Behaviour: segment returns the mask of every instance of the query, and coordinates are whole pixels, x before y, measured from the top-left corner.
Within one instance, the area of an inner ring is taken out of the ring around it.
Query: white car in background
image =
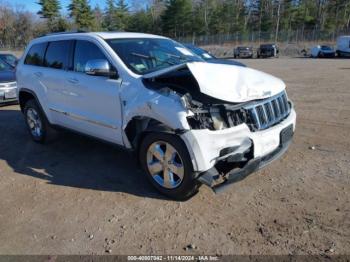
[[[282,80],[254,69],[233,65],[208,63],[180,44],[168,38],[153,35],[134,33],[114,33],[73,33],[55,34],[37,38],[29,44],[17,66],[17,75],[20,105],[30,134],[33,140],[40,143],[46,142],[53,127],[62,127],[120,145],[136,153],[148,179],[161,193],[176,199],[186,199],[195,194],[201,184],[205,184],[217,191],[265,166],[282,155],[290,145],[295,128],[296,116],[293,105],[287,96],[285,84]]]
[[[317,45],[311,49],[311,57],[316,58],[331,58],[335,57],[335,51],[331,46],[325,45]]]
[[[15,68],[11,65],[0,58],[0,106],[5,104],[12,103],[17,101],[17,87],[15,75]]]
[[[338,57],[350,57],[350,36],[340,36],[337,40],[337,45],[336,52]]]

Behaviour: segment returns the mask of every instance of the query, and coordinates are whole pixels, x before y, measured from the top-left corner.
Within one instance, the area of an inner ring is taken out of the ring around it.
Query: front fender
[[[175,130],[180,129],[188,130],[190,127],[186,118],[192,114],[192,113],[187,110],[181,102],[180,96],[176,92],[172,91],[162,93],[153,90],[149,90],[143,87],[136,91],[131,86],[122,87],[121,97],[123,108],[123,130],[131,120],[136,117],[145,117],[154,119]]]

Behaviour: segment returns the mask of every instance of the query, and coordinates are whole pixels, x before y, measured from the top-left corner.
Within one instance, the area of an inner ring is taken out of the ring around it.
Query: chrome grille
[[[256,102],[245,107],[245,111],[246,110],[250,119],[249,123],[252,131],[264,130],[280,122],[288,116],[291,110],[285,90],[277,95],[273,97]]]

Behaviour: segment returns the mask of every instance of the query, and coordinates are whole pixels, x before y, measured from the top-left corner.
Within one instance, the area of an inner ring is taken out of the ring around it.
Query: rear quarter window
[[[47,45],[47,43],[38,43],[40,44],[35,44],[31,47],[26,56],[24,63],[25,64],[29,65],[42,66],[44,65],[44,56]]]

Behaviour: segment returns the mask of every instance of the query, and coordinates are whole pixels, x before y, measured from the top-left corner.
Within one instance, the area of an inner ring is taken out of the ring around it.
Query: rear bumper
[[[242,53],[238,53],[238,55],[237,56],[241,58],[246,58],[254,56],[253,55],[253,53],[243,52]]]
[[[264,58],[275,57],[275,54],[266,53],[268,54],[263,53],[258,55],[260,55],[260,57]]]

